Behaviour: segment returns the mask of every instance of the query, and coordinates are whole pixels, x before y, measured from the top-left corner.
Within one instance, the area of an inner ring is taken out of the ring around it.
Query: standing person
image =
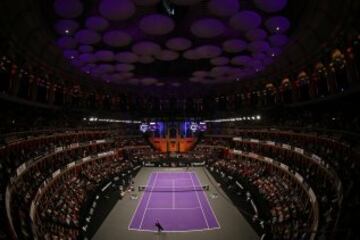
[[[155,224],[156,228],[157,226],[158,232],[158,233],[162,233],[160,232],[164,230],[162,226],[159,221],[158,219]]]

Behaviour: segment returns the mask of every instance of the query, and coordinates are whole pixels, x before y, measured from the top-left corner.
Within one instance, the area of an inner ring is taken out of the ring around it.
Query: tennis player
[[[156,228],[157,226],[158,232],[159,233],[160,233],[164,230],[162,226],[159,221],[158,219],[155,224]]]

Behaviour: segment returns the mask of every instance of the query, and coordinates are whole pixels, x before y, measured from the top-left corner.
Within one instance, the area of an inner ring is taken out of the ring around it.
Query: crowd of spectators
[[[302,132],[301,129],[289,130],[279,129],[272,127],[251,127],[243,128],[235,123],[223,123],[212,129],[205,140],[208,144],[221,145],[245,151],[254,152],[272,158],[289,166],[294,170],[300,173],[315,190],[320,206],[321,220],[320,225],[319,234],[327,237],[332,236],[339,236],[345,232],[340,228],[347,229],[356,218],[353,214],[353,209],[358,209],[360,196],[357,189],[360,185],[359,181],[357,177],[360,172],[360,167],[358,162],[359,154],[357,146],[357,142],[350,141],[346,141],[347,137],[344,133],[332,135],[319,133],[314,129],[310,134],[308,131]],[[340,178],[342,188],[338,188],[338,186],[332,179]],[[356,228],[345,233],[350,236],[355,234]],[[294,151],[294,148],[300,148],[304,150],[304,154]],[[284,149],[278,145],[285,144],[293,149]],[[262,140],[264,143],[251,142],[251,139]],[[243,139],[238,141],[232,141],[233,137],[237,137]],[[316,163],[316,159],[322,163],[323,167]],[[272,142],[276,145],[274,146],[265,143]]]
[[[38,208],[40,219],[37,218],[36,225],[39,229],[37,233],[41,239],[60,239],[64,237],[67,239],[77,239],[78,235],[81,230],[81,219],[85,216],[84,212],[87,201],[91,199],[92,194],[98,188],[102,186],[103,182],[116,176],[133,168],[132,163],[121,156],[115,155],[99,159],[83,165],[76,169],[70,171],[50,186],[41,198]]]
[[[125,135],[129,132],[125,129],[117,128],[110,129],[98,128],[97,126],[94,128],[72,130],[66,129],[59,129],[35,131],[3,136],[3,145],[0,149],[0,170],[1,190],[0,194],[1,212],[1,224],[4,228],[7,224],[5,208],[5,191],[7,186],[9,186],[11,197],[11,214],[16,232],[31,238],[31,231],[29,217],[30,204],[39,186],[55,171],[65,166],[70,162],[75,161],[87,156],[91,156],[112,149],[120,149],[127,146],[145,145],[146,143],[142,137],[130,135]],[[88,169],[83,173],[90,179],[96,181],[108,174],[119,171],[124,166],[120,165],[110,167],[111,172],[98,171],[99,167],[94,166],[94,170]],[[45,225],[52,231],[62,228],[60,226],[52,227]],[[7,233],[0,231],[0,237]],[[26,171],[22,172],[25,167]]]
[[[264,220],[271,231],[272,239],[306,239],[309,235],[311,223],[311,208],[308,196],[303,191],[299,184],[276,167],[266,163],[254,160],[246,156],[241,156],[234,158],[227,158],[216,161],[211,166],[221,172],[225,173],[225,176],[229,176],[233,177],[233,186],[235,181],[242,182],[246,181],[246,184],[254,187],[266,201],[267,206],[270,218]]]

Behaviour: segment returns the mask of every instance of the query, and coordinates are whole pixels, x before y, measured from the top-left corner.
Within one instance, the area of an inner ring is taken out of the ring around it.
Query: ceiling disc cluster
[[[282,50],[289,41],[288,32],[291,26],[290,22],[287,17],[280,15],[287,4],[287,0],[250,0],[246,6],[238,0],[100,0],[96,1],[74,0],[53,0],[53,8],[57,18],[53,25],[57,35],[57,46],[62,49],[65,58],[76,68],[94,78],[112,83],[161,87],[167,85],[175,87],[185,84],[201,84],[224,83],[255,75],[265,69],[277,56],[281,55]],[[163,65],[172,67],[176,72],[170,71],[167,75],[157,73],[166,71],[158,67]]]

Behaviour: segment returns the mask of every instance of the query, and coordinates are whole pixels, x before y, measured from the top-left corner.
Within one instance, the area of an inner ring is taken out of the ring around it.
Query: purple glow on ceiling
[[[232,39],[225,41],[223,44],[223,48],[226,52],[233,53],[237,53],[242,51],[246,49],[247,47],[247,43],[245,41],[238,39]]]
[[[249,30],[246,34],[246,38],[250,41],[256,41],[265,39],[267,36],[267,32],[261,29],[252,29],[254,30]]]
[[[156,14],[151,14],[153,15],[148,15],[144,17],[140,20],[140,25],[139,23],[140,28],[144,33],[152,35],[164,35],[169,33],[174,29],[175,25],[173,21],[170,17],[164,15]]]
[[[185,38],[182,38],[178,37],[177,38],[173,38],[169,39],[166,43],[166,46],[170,49],[178,51],[182,51],[187,49],[191,47],[192,46],[192,42],[189,40]]]
[[[65,49],[72,49],[76,47],[77,43],[72,37],[62,37],[57,40],[57,44],[60,48]]]
[[[87,18],[85,24],[88,29],[96,31],[103,31],[107,29],[109,25],[109,22],[105,19],[103,17],[97,16],[94,16]]]
[[[64,20],[61,20],[57,21],[54,27],[58,34],[61,35],[71,35],[75,33],[79,27],[79,25],[76,21],[63,19]]]
[[[162,50],[158,55],[157,53],[156,58],[163,61],[172,61],[176,60],[179,56],[179,53],[174,51],[168,50]]]
[[[239,1],[240,0],[210,0],[208,6],[210,10],[210,12],[214,14],[215,15],[222,17],[230,16],[234,14],[238,11],[240,6]]]
[[[289,28],[290,27],[290,23],[288,19],[286,17],[280,16],[274,16],[276,17],[272,17],[267,20],[266,20],[265,24],[269,32],[270,31],[272,33],[282,33],[286,32]]]
[[[131,40],[132,40],[130,35],[128,33],[118,30],[112,30],[114,31],[109,31],[103,34],[103,42],[112,47],[122,47],[127,45],[130,44]]]
[[[98,0],[93,3],[84,4],[79,0],[53,0],[54,13],[59,17],[57,21],[53,23],[54,29],[58,35],[56,45],[62,49],[64,58],[72,65],[90,76],[99,78],[105,81],[123,84],[163,86],[164,84],[173,87],[183,85],[183,80],[200,84],[214,84],[254,75],[264,69],[282,54],[283,49],[290,41],[287,32],[291,25],[288,19],[279,12],[285,8],[287,0],[254,0],[248,4],[242,4],[237,0],[169,0],[174,8],[176,17],[179,6],[187,8],[189,13],[185,14],[183,20],[176,19],[170,14],[159,13],[160,0]],[[177,78],[176,82],[158,80],[166,77],[156,75],[159,71],[154,67],[151,71],[152,63],[158,63],[165,64],[164,61],[176,64],[191,64],[193,68],[190,73],[183,73],[174,72]],[[143,64],[149,65],[150,73],[142,73]],[[202,62],[198,67],[197,60]],[[193,77],[189,78],[192,73]]]
[[[197,48],[196,51],[198,55],[198,57],[203,58],[213,58],[218,56],[221,55],[222,51],[221,48],[214,45],[204,45]]]
[[[131,17],[135,12],[136,8],[134,4],[131,0],[101,0],[99,6],[99,10],[100,14],[109,20],[116,21],[125,20]]]
[[[94,51],[94,47],[90,45],[83,45],[79,46],[79,51],[83,53],[89,53]]]
[[[224,32],[225,28],[224,24],[221,21],[214,18],[205,18],[207,19],[202,19],[197,21],[192,24],[191,28],[191,32],[196,36],[200,38],[212,38],[216,37],[220,35]]]
[[[280,34],[276,34],[271,36],[270,35],[269,40],[272,46],[279,47],[281,47],[288,43],[288,37],[286,35]]]
[[[96,32],[91,30],[90,30],[85,29],[81,30],[75,34],[75,38],[77,41],[78,42],[82,44],[86,44],[88,45],[97,43],[101,40],[101,36]]]
[[[120,52],[115,55],[116,62],[117,61],[123,63],[135,63],[138,59],[138,55],[135,54],[131,52]]]
[[[158,54],[161,50],[161,46],[156,43],[148,41],[143,41],[145,42],[139,42],[133,45],[132,49],[134,53],[135,53],[139,55],[153,55]]]
[[[210,60],[211,64],[219,66],[221,65],[225,65],[229,63],[229,58],[227,57],[216,57],[218,58],[213,58]]]
[[[259,27],[262,21],[262,20],[261,16],[257,13],[253,11],[242,11],[232,16],[230,20],[230,26],[234,28],[235,30],[244,31],[248,31]]]

